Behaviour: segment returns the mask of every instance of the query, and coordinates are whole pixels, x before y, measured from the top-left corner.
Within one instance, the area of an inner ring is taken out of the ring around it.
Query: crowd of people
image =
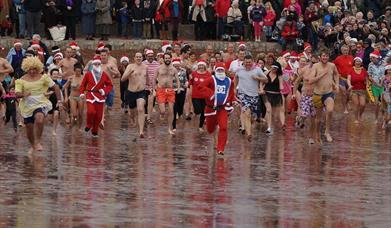
[[[391,8],[389,1],[371,0],[281,0],[275,1],[245,0],[142,0],[40,0],[0,0],[0,19],[1,35],[10,35],[15,31],[17,38],[31,38],[33,34],[40,33],[40,22],[44,24],[47,39],[51,37],[50,29],[60,24],[66,26],[65,39],[75,39],[82,34],[76,34],[76,25],[80,22],[81,32],[86,39],[90,40],[98,37],[106,41],[111,33],[125,38],[142,39],[159,38],[163,40],[169,39],[178,40],[179,24],[194,24],[194,34],[196,40],[250,40],[257,41],[264,40],[278,42],[286,49],[300,51],[303,47],[304,42],[310,43],[316,52],[320,44],[338,51],[342,43],[363,45],[365,39],[370,38],[372,43],[379,42],[386,46],[390,44]],[[117,26],[117,31],[110,29],[115,22]]]
[[[244,43],[228,43],[226,50],[215,50],[212,45],[207,45],[205,52],[198,56],[189,44],[177,42],[170,43],[165,41],[158,53],[149,49],[141,50],[131,57],[123,56],[117,60],[111,53],[111,45],[99,41],[94,58],[85,62],[77,43],[73,41],[61,49],[57,46],[51,47],[51,53],[37,34],[33,38],[26,51],[21,40],[15,40],[14,47],[10,49],[6,59],[0,58],[1,104],[1,113],[6,124],[12,119],[15,133],[20,126],[25,126],[28,140],[32,146],[30,152],[42,150],[41,138],[46,116],[52,121],[52,134],[56,135],[58,123],[90,133],[95,139],[99,137],[99,129],[105,129],[105,112],[112,112],[115,90],[120,90],[121,107],[124,115],[129,115],[132,128],[138,126],[139,138],[145,138],[146,125],[153,127],[156,121],[167,121],[168,135],[175,136],[177,129],[177,121],[190,121],[196,117],[198,121],[198,131],[202,134],[205,130],[214,136],[217,152],[223,155],[227,139],[229,117],[238,115],[240,120],[240,133],[251,143],[255,124],[264,124],[266,135],[273,135],[275,131],[285,131],[286,126],[285,115],[294,115],[296,119],[295,125],[299,131],[306,126],[308,144],[322,144],[321,125],[322,115],[326,116],[324,136],[328,142],[332,142],[331,125],[336,95],[340,94],[342,106],[346,115],[352,108],[354,115],[354,124],[362,123],[367,100],[376,106],[374,115],[375,124],[380,123],[384,129],[391,125],[391,51],[388,45],[385,53],[380,45],[365,46],[364,53],[369,52],[369,63],[365,56],[361,57],[348,45],[342,45],[339,55],[331,61],[329,50],[325,49],[315,54],[310,44],[306,43],[304,51],[298,54],[294,51],[284,51],[278,56],[272,53],[258,53],[255,57]],[[159,111],[160,118],[153,114],[155,109]],[[278,117],[278,124],[273,121],[273,117]],[[85,126],[82,120],[86,112]],[[8,131],[7,125],[0,130]],[[119,79],[120,83],[112,83]]]

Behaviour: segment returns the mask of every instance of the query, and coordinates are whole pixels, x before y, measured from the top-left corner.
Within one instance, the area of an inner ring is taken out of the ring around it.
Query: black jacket
[[[31,12],[38,12],[43,10],[44,2],[44,0],[25,0],[24,3],[25,10]]]

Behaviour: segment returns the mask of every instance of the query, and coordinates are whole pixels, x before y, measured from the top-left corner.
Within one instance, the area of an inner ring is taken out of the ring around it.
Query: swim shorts
[[[322,95],[317,94],[313,94],[312,99],[314,107],[318,109],[323,107],[324,105],[324,101],[325,103],[326,99],[330,98],[334,99],[335,97],[334,93],[333,92],[329,92],[331,93],[327,93]]]
[[[241,108],[243,112],[249,109],[254,113],[258,110],[258,108],[259,96],[249,96],[243,93],[239,93],[238,96],[239,99],[241,103]]]
[[[138,99],[142,99],[147,100],[146,91],[144,90],[136,92],[132,92],[128,90],[127,93],[127,100],[126,98],[127,104],[128,104],[130,109],[133,109],[137,107],[137,101]]]
[[[314,117],[316,113],[316,111],[313,103],[312,96],[304,95],[301,97],[300,104],[301,116],[304,117]]]
[[[170,88],[157,88],[156,91],[156,98],[158,103],[175,103],[175,93],[174,89]]]

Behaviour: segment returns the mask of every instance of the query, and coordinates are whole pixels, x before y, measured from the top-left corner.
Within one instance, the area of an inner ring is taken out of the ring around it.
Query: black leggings
[[[16,109],[10,110],[7,109],[5,115],[5,123],[7,123],[12,119],[14,129],[18,128],[17,127],[16,111]]]
[[[174,113],[173,124],[172,122],[173,129],[176,129],[176,117],[177,115],[180,116],[183,114],[184,105],[186,96],[186,90],[184,91],[179,92],[181,93],[176,93],[175,96]]]
[[[194,109],[195,114],[198,115],[200,114],[199,124],[199,128],[202,128],[204,124],[205,120],[204,112],[206,104],[204,99],[193,98],[192,101]]]
[[[128,85],[129,81],[127,80],[125,81],[121,81],[120,84],[120,97],[123,107],[125,107],[127,103],[126,94],[127,88],[128,90]]]

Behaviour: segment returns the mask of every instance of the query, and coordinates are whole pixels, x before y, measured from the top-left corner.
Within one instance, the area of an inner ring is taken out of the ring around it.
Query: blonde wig
[[[37,57],[28,57],[23,60],[22,65],[21,67],[23,71],[27,73],[30,69],[36,69],[41,73],[43,70],[43,65],[39,58]]]

